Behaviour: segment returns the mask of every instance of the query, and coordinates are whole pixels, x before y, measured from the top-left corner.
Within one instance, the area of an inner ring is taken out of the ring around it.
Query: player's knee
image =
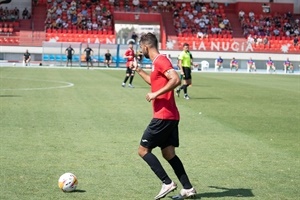
[[[138,150],[138,154],[140,157],[144,157],[149,151],[148,149],[142,146],[139,146]]]

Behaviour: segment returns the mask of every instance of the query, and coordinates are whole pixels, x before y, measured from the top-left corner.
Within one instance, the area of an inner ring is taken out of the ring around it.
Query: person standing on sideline
[[[175,152],[175,147],[179,147],[179,134],[178,127],[180,115],[175,102],[174,94],[174,90],[181,82],[179,77],[166,55],[160,54],[158,50],[158,41],[155,35],[151,33],[148,33],[141,36],[140,41],[140,47],[145,57],[150,58],[153,64],[152,67],[152,71],[150,75],[141,68],[140,68],[135,60],[134,64],[134,68],[144,81],[151,86],[151,92],[146,94],[146,99],[148,102],[152,102],[153,112],[153,117],[142,136],[138,150],[139,156],[143,159],[162,182],[162,186],[160,191],[155,198],[157,200],[165,197],[169,193],[173,191],[177,188],[177,184],[170,178],[156,156],[152,152],[153,148],[160,147],[162,155],[166,159],[173,169],[183,188],[178,195],[172,198],[188,198],[196,195],[196,191],[191,184],[182,162]]]
[[[125,87],[126,85],[127,80],[129,79],[129,84],[127,85],[131,88],[133,88],[133,86],[132,84],[135,73],[135,70],[131,69],[133,68],[133,62],[135,59],[135,53],[133,49],[133,42],[130,42],[129,45],[129,47],[124,54],[124,58],[128,59],[127,60],[126,65],[126,75],[122,84],[122,87]]]
[[[72,57],[75,52],[73,48],[72,48],[70,44],[69,46],[65,51],[65,52],[67,56],[67,67],[70,61],[70,63],[72,68]]]
[[[27,49],[23,56],[23,62],[25,65],[26,66],[30,64],[31,59],[31,55],[28,50],[29,49]]]
[[[107,68],[111,66],[110,65],[112,62],[112,56],[109,51],[108,49],[106,54],[105,52],[105,58],[104,62]]]
[[[87,65],[87,69],[89,69],[89,62],[92,68],[93,67],[92,60],[92,56],[91,58],[93,51],[89,46],[88,44],[87,46],[84,50],[85,53],[86,51],[86,59]]]
[[[192,57],[189,51],[189,44],[185,43],[183,46],[183,50],[180,54],[178,58],[178,65],[181,72],[181,75],[183,75],[183,79],[184,81],[182,86],[177,89],[176,88],[176,93],[179,98],[180,92],[182,89],[184,92],[184,98],[188,100],[190,97],[188,96],[187,89],[190,84],[191,86],[192,81],[190,80],[192,79],[191,75]]]
[[[285,73],[289,72],[293,72],[291,73],[295,72],[293,70],[293,63],[292,65],[291,60],[290,62],[288,57],[286,61],[284,61],[283,65],[284,67],[284,71]]]
[[[220,57],[216,59],[215,62],[215,71],[218,71],[223,68],[223,60],[221,56],[218,56]]]
[[[238,62],[235,58],[234,56],[233,58],[230,62],[230,69],[232,72],[232,68],[235,68],[235,71],[238,71]]]
[[[270,72],[270,68],[272,68],[274,72],[276,72],[276,68],[272,59],[271,58],[271,57],[268,58],[270,59],[266,62],[267,72]]]
[[[247,72],[251,72],[251,70],[254,70],[256,73],[256,68],[255,63],[251,57],[250,58],[247,62]]]

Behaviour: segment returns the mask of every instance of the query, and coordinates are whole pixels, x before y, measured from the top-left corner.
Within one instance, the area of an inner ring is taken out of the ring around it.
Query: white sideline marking
[[[19,78],[9,77],[0,77],[0,79],[10,79],[21,80],[34,81],[43,82],[60,83],[65,85],[51,87],[47,87],[33,88],[0,88],[0,90],[23,90],[27,91],[32,90],[43,90],[56,89],[60,89],[64,88],[73,87],[74,85],[73,83],[61,81],[48,80],[32,79]]]

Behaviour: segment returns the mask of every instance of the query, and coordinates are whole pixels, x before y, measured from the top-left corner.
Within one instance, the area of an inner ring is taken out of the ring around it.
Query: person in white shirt
[[[245,13],[242,9],[240,12],[239,10],[239,18],[242,19],[244,18]]]

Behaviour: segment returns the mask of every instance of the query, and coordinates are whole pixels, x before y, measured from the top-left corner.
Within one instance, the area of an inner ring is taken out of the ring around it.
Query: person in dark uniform
[[[65,50],[67,57],[67,67],[70,61],[71,65],[72,67],[72,57],[75,52],[73,48],[72,48],[70,44],[69,47]]]
[[[110,67],[110,65],[112,62],[112,56],[109,51],[108,49],[106,54],[105,52],[105,58],[104,62],[106,65],[106,67]]]
[[[92,56],[91,58],[93,51],[89,46],[88,44],[87,46],[84,50],[85,53],[86,51],[86,59],[87,65],[87,69],[89,69],[89,62],[92,68],[93,67],[92,60]]]
[[[29,65],[31,60],[31,55],[28,50],[29,49],[27,49],[23,56],[23,61],[25,65],[25,66]]]

